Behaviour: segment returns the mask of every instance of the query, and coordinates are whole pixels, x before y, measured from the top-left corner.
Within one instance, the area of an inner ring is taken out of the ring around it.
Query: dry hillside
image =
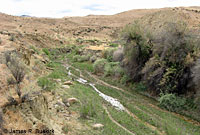
[[[179,7],[177,8],[149,9],[144,9],[132,10],[117,14],[108,16],[104,15],[91,15],[83,17],[66,17],[58,19],[48,18],[25,17],[13,16],[1,13],[0,14],[0,135],[1,135],[1,123],[4,123],[4,128],[9,129],[15,128],[16,129],[55,129],[55,134],[58,135],[64,134],[62,128],[66,123],[72,127],[68,134],[79,134],[83,131],[88,131],[92,128],[87,124],[83,124],[78,120],[79,115],[75,110],[63,109],[59,113],[56,105],[62,102],[63,87],[58,88],[59,92],[52,93],[50,92],[45,94],[37,84],[37,81],[39,77],[46,75],[52,71],[52,68],[46,67],[45,64],[47,64],[49,60],[47,56],[36,51],[35,47],[40,51],[44,48],[51,48],[60,47],[70,44],[86,45],[90,49],[96,51],[104,49],[111,42],[119,41],[118,37],[123,27],[131,23],[135,20],[140,19],[142,24],[153,31],[159,31],[159,28],[163,26],[163,20],[169,20],[170,21],[176,19],[183,20],[187,22],[190,28],[197,32],[200,26],[200,7]],[[19,98],[15,90],[17,86],[12,81],[12,70],[8,68],[9,63],[6,64],[5,54],[11,53],[9,52],[13,52],[20,56],[20,61],[25,65],[27,72],[24,77],[23,81],[18,84],[22,92],[22,96],[28,93],[27,99],[25,95],[23,100]],[[152,130],[158,130],[158,134],[166,134],[156,125],[151,126],[146,122],[142,122],[142,120],[137,120]],[[61,81],[58,79],[53,79],[60,85]],[[157,114],[150,113],[154,119]],[[181,119],[188,119],[173,115]],[[69,52],[63,49],[62,52]],[[195,123],[191,119],[190,123]],[[3,120],[1,120],[1,115],[3,116]],[[163,119],[160,116],[159,119]],[[134,118],[133,114],[130,113]]]

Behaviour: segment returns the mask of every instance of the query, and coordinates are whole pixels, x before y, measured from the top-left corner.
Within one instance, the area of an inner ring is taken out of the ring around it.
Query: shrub
[[[0,37],[0,45],[2,43],[2,39]]]
[[[114,50],[113,57],[113,61],[115,62],[119,61],[117,62],[121,62],[123,60],[124,56],[123,48],[121,48],[117,49],[115,52]]]
[[[109,62],[105,59],[98,59],[94,62],[93,66],[94,68],[94,72],[97,73],[104,73],[104,68],[106,64],[107,63]]]
[[[74,62],[78,62],[78,60],[79,60],[81,56],[79,55],[74,55],[76,56],[72,56],[74,57],[72,58]]]
[[[146,84],[144,84],[140,82],[140,83],[137,84],[135,88],[137,91],[146,91],[147,89],[148,88],[144,85]]]
[[[130,79],[131,78],[127,75],[125,74],[121,77],[120,81],[122,84],[126,84]]]
[[[11,41],[15,41],[15,36],[14,35],[10,35],[12,36],[8,39]]]
[[[10,53],[12,52],[8,52],[6,53],[5,54],[6,64],[9,69],[10,70],[12,74],[15,79],[16,84],[17,86],[16,91],[19,97],[21,97],[21,93],[20,88],[19,86],[22,81],[23,81],[25,74],[25,68],[24,64],[20,61],[17,55],[18,54]]]
[[[161,94],[161,96],[159,100],[159,106],[168,110],[168,111],[177,112],[181,111],[182,108],[183,110],[185,103],[186,105],[186,99],[184,98],[178,97],[174,94]]]
[[[69,134],[68,133],[70,129],[69,124],[68,126],[67,124],[63,126],[62,129],[65,134]]]
[[[36,47],[31,45],[30,48],[31,49],[35,52],[35,53],[40,54],[39,50],[37,49],[36,48]]]
[[[117,48],[109,48],[102,51],[102,56],[103,58],[108,60],[110,62],[114,61],[113,60],[113,54],[116,49]]]
[[[73,57],[73,61],[76,62],[82,62],[89,61],[90,57],[89,55],[85,55],[79,56],[81,55],[76,55],[74,56]]]
[[[0,111],[0,132],[3,127],[3,122],[4,122],[3,118],[3,114],[1,108]]]
[[[13,61],[8,65],[10,66],[8,66],[11,72],[15,79],[17,84],[19,84],[23,81],[25,74],[25,70],[23,66],[19,64],[21,63],[18,61]]]
[[[124,69],[119,65],[117,65],[113,67],[114,71],[114,76],[120,78],[124,75]]]
[[[89,61],[90,57],[89,55],[82,55],[78,61],[79,62]]]
[[[110,76],[108,75],[113,76],[114,76],[119,78],[123,76],[124,72],[122,68],[120,67],[119,62],[108,62],[110,63],[106,63],[104,69],[104,75],[106,76]]]
[[[16,82],[13,77],[9,77],[7,80],[8,85],[12,85],[17,83]]]
[[[148,32],[153,29],[149,28],[140,26],[138,22],[126,27],[123,32],[124,46],[124,58],[122,64],[127,74],[133,81],[137,82],[144,81],[145,85],[150,89],[158,95],[161,91],[169,93],[176,93],[179,95],[187,93],[190,90],[194,90],[193,85],[188,83],[192,81],[192,74],[192,67],[199,56],[198,46],[199,42],[198,38],[192,32],[188,30],[186,23],[178,21],[174,22],[169,22],[165,21],[160,29],[149,35],[148,36]]]
[[[153,56],[145,65],[144,70],[145,68],[144,75],[144,80],[146,80],[147,85],[151,86],[153,90],[154,89],[160,90],[165,92],[182,94],[187,93],[188,89],[187,85],[191,78],[191,67],[196,56],[193,54],[196,42],[196,41],[192,36],[191,38],[191,33],[187,30],[187,26],[185,23],[179,22],[166,22],[166,27],[160,30],[160,32],[158,36],[154,38]],[[153,80],[151,81],[148,80]]]
[[[126,27],[123,31],[123,40],[125,41],[124,46],[124,56],[125,58],[123,62],[123,66],[126,71],[126,72],[133,81],[137,81],[137,82],[141,80],[141,73],[140,73],[145,64],[148,60],[150,58],[151,52],[151,46],[148,42],[147,37],[142,30],[141,27],[138,22],[135,22],[135,23],[131,25]]]

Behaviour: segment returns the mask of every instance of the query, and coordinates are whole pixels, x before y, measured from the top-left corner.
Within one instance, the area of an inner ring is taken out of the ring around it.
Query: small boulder
[[[67,99],[63,98],[62,101],[65,105],[66,107],[70,107],[70,104]]]
[[[61,79],[55,79],[55,81],[59,83],[60,81],[61,83]]]
[[[100,129],[101,129],[105,126],[103,124],[97,123],[98,124],[94,124],[93,127],[92,125],[93,129],[97,130]]]
[[[66,81],[65,83],[64,81],[64,85],[72,85],[74,84],[70,81]]]
[[[69,89],[71,87],[67,85],[62,85],[62,88]]]
[[[78,99],[74,98],[69,98],[68,97],[67,102],[71,105],[78,102]]]

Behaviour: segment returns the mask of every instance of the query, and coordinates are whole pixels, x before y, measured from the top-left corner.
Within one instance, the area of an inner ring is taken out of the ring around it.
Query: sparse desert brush
[[[39,50],[34,46],[32,45],[31,44],[30,49],[32,49],[35,53],[40,54]]]
[[[12,34],[9,39],[11,41],[15,41],[15,36]]]
[[[12,85],[17,83],[16,82],[14,78],[13,77],[9,77],[7,80],[8,85]]]
[[[21,97],[21,91],[19,86],[20,84],[23,80],[25,76],[25,66],[23,62],[21,62],[17,54],[15,53],[10,52],[6,52],[5,55],[6,64],[9,69],[11,72],[15,80],[17,86],[16,91],[19,97]]]
[[[17,84],[21,83],[23,81],[25,74],[25,68],[23,63],[21,62],[20,61],[18,57],[17,58],[16,54],[11,54],[7,53],[5,54],[6,56],[6,64],[10,70],[12,74],[15,79]]]
[[[0,111],[0,132],[3,126],[3,121],[4,123],[3,118],[3,114],[1,108]]]
[[[116,52],[116,48],[109,48],[102,51],[102,58],[106,59],[110,62],[114,61],[113,60],[113,54],[115,50]]]
[[[0,44],[2,44],[2,39],[0,37]]]

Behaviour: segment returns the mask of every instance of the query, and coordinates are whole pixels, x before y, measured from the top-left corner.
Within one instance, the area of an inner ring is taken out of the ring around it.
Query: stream
[[[75,76],[77,75],[72,74],[70,70],[68,69],[71,67],[66,67],[66,70],[68,70],[68,74],[69,76],[73,76],[79,79],[76,79],[76,81],[82,84],[91,86],[99,95],[101,97],[108,102],[114,107],[118,110],[123,111],[121,110],[125,110],[124,106],[120,103],[117,99],[107,95],[98,90],[95,86],[95,84],[91,83],[90,83],[86,80],[80,77]]]

